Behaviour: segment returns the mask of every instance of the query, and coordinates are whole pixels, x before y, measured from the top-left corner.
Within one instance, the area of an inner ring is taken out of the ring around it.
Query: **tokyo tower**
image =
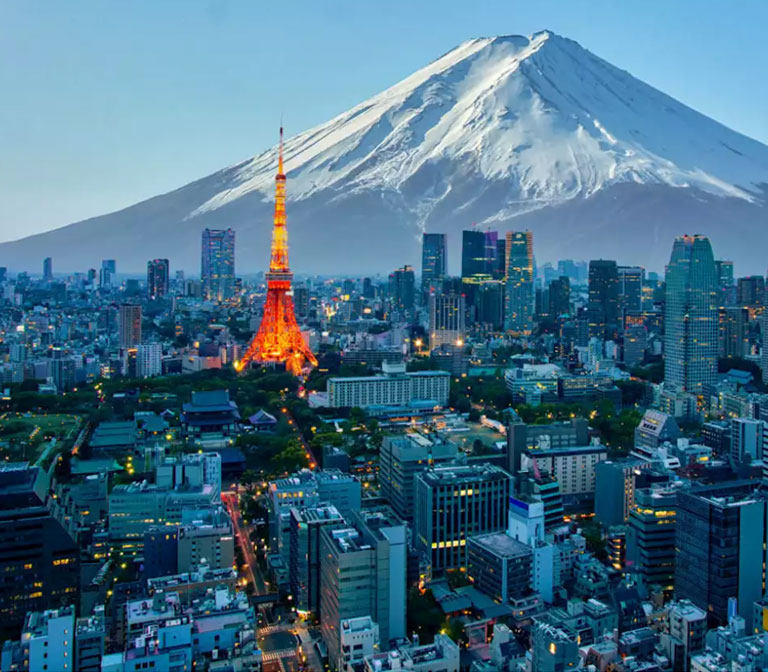
[[[243,371],[252,361],[263,363],[284,363],[287,370],[298,376],[306,366],[317,366],[317,360],[302,336],[295,317],[292,295],[292,281],[293,275],[289,267],[285,207],[286,178],[283,166],[283,130],[281,125],[280,132],[278,171],[276,177],[274,218],[271,245],[271,257],[269,271],[266,275],[267,283],[267,293],[262,320],[258,330],[242,358],[234,364],[237,371]]]

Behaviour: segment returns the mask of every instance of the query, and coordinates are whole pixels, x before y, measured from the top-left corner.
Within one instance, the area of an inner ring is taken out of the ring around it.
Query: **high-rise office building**
[[[619,321],[619,290],[618,269],[615,261],[607,260],[591,260],[589,265],[588,306],[589,332],[591,337],[604,338],[613,338],[618,331]]]
[[[116,268],[116,261],[113,259],[102,260],[99,276],[99,288],[111,288],[115,282]]]
[[[715,382],[717,371],[718,339],[717,280],[711,245],[708,238],[700,235],[676,237],[666,274],[665,327],[665,386],[679,392],[701,394],[705,385]]]
[[[748,351],[749,339],[749,309],[741,306],[732,306],[719,308],[719,358],[744,358]]]
[[[466,336],[466,322],[465,318],[466,308],[464,295],[451,292],[446,294],[430,294],[429,299],[429,343],[432,350],[444,344],[455,345],[462,345]]]
[[[642,290],[645,273],[643,267],[629,266],[617,266],[618,278],[618,287],[619,315],[622,320],[629,314],[639,314],[642,310]]]
[[[677,493],[675,584],[675,593],[678,598],[687,599],[708,612],[713,624],[724,625],[728,623],[728,606],[730,598],[737,598],[738,614],[745,619],[747,631],[752,629],[752,604],[762,598],[766,579],[766,506],[768,502],[764,494],[744,490],[751,487],[740,481],[730,485],[714,486],[693,491],[681,491]]]
[[[414,308],[415,300],[415,275],[413,269],[409,264],[397,269],[396,269],[390,277],[390,291],[394,304],[399,310],[408,311]]]
[[[301,285],[296,285],[293,290],[293,298],[296,317],[303,320],[309,316],[310,302],[310,295],[308,287]]]
[[[475,230],[465,230],[462,234],[462,259],[461,274],[462,278],[466,280],[480,276],[490,275],[488,259],[487,260],[486,237],[484,232]]]
[[[320,532],[320,612],[322,635],[328,649],[329,659],[333,668],[341,670],[344,666],[340,627],[343,620],[369,615],[379,627],[382,648],[389,648],[390,640],[405,637],[407,526],[387,508],[352,513],[349,527],[339,528],[324,525]]]
[[[446,233],[424,233],[422,241],[422,299],[426,300],[430,293],[436,292],[440,289],[443,278],[446,274],[446,262],[447,258],[446,241]]]
[[[765,303],[765,278],[759,276],[750,276],[739,278],[737,282],[737,304],[744,307],[762,307]]]
[[[506,275],[507,257],[506,251],[507,247],[506,240],[503,236],[496,241],[496,256],[492,274],[494,279],[500,280],[504,280]]]
[[[300,612],[318,614],[320,598],[320,532],[323,527],[341,528],[346,526],[346,522],[335,506],[326,504],[316,507],[290,508],[290,529],[289,568],[290,584],[294,607]]]
[[[43,282],[53,282],[53,261],[52,257],[45,257],[43,264]]]
[[[118,330],[119,328],[119,348],[133,348],[142,342],[142,308],[140,305],[128,304],[122,304],[119,309]]]
[[[485,325],[494,330],[502,327],[503,315],[503,281],[499,272],[497,256],[499,250],[498,241],[498,233],[494,231],[467,230],[463,232],[462,245],[462,267],[461,278],[470,320]]]
[[[169,294],[169,285],[170,281],[169,270],[169,259],[155,259],[147,262],[147,287],[148,297],[153,300],[165,297]]]
[[[499,265],[498,259],[499,245],[498,232],[494,231],[484,231],[485,243],[486,272],[494,279],[500,279],[499,273],[503,272],[503,268]]]
[[[203,295],[207,300],[226,301],[234,297],[235,283],[235,231],[231,229],[221,230],[210,229],[206,228],[202,234],[201,276]]]
[[[430,468],[415,476],[415,507],[414,532],[416,547],[428,557],[434,573],[452,569],[466,568],[466,545],[468,537],[504,530],[507,524],[507,511],[512,479],[508,472],[496,466],[485,464],[468,466],[460,465],[447,465]]]
[[[720,260],[716,260],[715,263],[716,273],[718,278],[718,282],[721,287],[729,287],[734,285],[734,266],[732,261]]]
[[[631,572],[641,579],[646,589],[657,587],[670,594],[674,586],[675,556],[676,491],[672,489],[655,488],[655,489],[642,488],[634,491],[634,502],[629,511],[627,534],[627,564]]]
[[[387,499],[397,515],[408,521],[412,520],[414,515],[414,484],[415,476],[427,469],[429,465],[445,463],[454,460],[458,454],[458,444],[442,439],[434,440],[417,433],[407,433],[400,436],[393,435],[384,437],[380,451],[379,481],[382,495]]]
[[[57,607],[76,601],[79,582],[79,565],[80,551],[77,544],[55,517],[48,505],[48,478],[43,470],[25,463],[4,463],[0,464],[0,574],[7,579],[0,583],[0,615],[3,627],[12,628],[22,625],[27,612]]]
[[[560,316],[570,313],[570,297],[571,293],[570,280],[567,276],[562,276],[551,281],[549,285],[548,306],[548,310],[550,318],[555,319]]]
[[[534,302],[534,287],[533,234],[528,231],[524,232],[507,232],[506,237],[505,255],[506,300],[504,326],[506,330],[521,334],[531,333],[533,326]]]

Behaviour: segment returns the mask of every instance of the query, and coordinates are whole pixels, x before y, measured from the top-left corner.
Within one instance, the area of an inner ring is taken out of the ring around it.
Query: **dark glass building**
[[[766,546],[766,495],[753,490],[757,484],[750,482],[736,482],[730,484],[699,489],[695,492],[678,491],[675,542],[675,594],[678,599],[687,599],[709,613],[711,625],[728,625],[728,602],[732,597],[737,599],[738,614],[745,619],[747,632],[752,631],[752,604],[762,598],[765,580]]]
[[[618,270],[616,262],[609,260],[591,260],[589,265],[588,306],[589,332],[590,337],[607,338],[613,338],[618,331],[619,321],[619,293]]]
[[[414,309],[415,287],[415,275],[412,267],[407,265],[400,268],[396,269],[390,277],[390,294],[396,308],[406,311]]]
[[[169,293],[169,259],[155,259],[147,262],[147,289],[148,297],[152,300],[166,297]]]
[[[0,467],[0,587],[0,627],[7,630],[21,627],[27,611],[39,611],[77,602],[79,581],[79,550],[76,542],[55,518],[47,505],[48,477],[40,468],[31,466],[27,463],[2,463]]]
[[[570,313],[570,296],[571,292],[570,285],[570,279],[566,276],[562,276],[550,282],[549,289],[549,302],[548,311],[551,318],[555,318]]]
[[[446,274],[446,234],[440,233],[423,233],[422,250],[422,283],[421,288],[424,301],[431,292],[439,291],[443,278]]]

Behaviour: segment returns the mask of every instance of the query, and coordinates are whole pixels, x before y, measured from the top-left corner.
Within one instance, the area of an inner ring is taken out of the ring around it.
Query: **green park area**
[[[9,412],[0,415],[0,459],[7,461],[26,461],[35,462],[53,438],[59,441],[74,440],[80,427],[81,421],[80,416],[68,414],[26,414]]]

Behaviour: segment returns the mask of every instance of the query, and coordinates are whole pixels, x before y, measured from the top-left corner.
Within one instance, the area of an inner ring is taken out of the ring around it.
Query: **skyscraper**
[[[619,292],[618,271],[616,262],[609,260],[593,260],[589,262],[588,309],[589,324],[591,337],[606,338],[613,338],[618,330],[619,304]]]
[[[549,287],[549,304],[548,309],[550,318],[555,319],[561,315],[570,313],[570,298],[571,292],[569,276],[562,276],[551,281]]]
[[[665,386],[676,391],[700,394],[704,385],[715,382],[717,371],[718,339],[718,321],[717,298],[718,282],[711,245],[707,237],[699,235],[676,237],[666,275],[665,324]]]
[[[733,261],[723,260],[716,260],[715,265],[719,283],[721,287],[728,287],[734,285],[734,268]]]
[[[407,265],[400,268],[396,269],[390,277],[391,282],[390,291],[394,304],[399,310],[405,311],[412,310],[414,306],[414,299],[415,277],[412,266]]]
[[[169,292],[169,263],[168,259],[155,259],[147,262],[147,285],[148,297],[153,300],[167,296]]]
[[[142,337],[142,308],[140,305],[124,304],[120,306],[118,327],[119,331],[119,348],[132,348],[141,343]]]
[[[708,612],[713,624],[724,625],[728,623],[728,604],[730,598],[737,598],[738,614],[746,619],[747,632],[752,630],[752,604],[763,596],[763,586],[765,581],[767,504],[765,495],[757,491],[744,494],[745,484],[736,482],[692,491],[681,490],[677,492],[676,538],[675,543],[675,593],[678,598],[687,599]]]
[[[423,300],[426,300],[430,293],[438,290],[446,273],[446,235],[442,233],[424,233],[422,245],[422,283],[421,288]]]
[[[747,354],[749,342],[749,309],[739,306],[734,306],[719,308],[719,356],[723,358],[742,358]]]
[[[765,302],[765,279],[761,276],[748,276],[737,279],[737,299],[738,305],[745,307],[762,307]]]
[[[533,240],[531,231],[523,232],[508,232],[506,236],[506,289],[505,328],[509,331],[516,333],[526,334],[531,332],[533,327],[534,302],[533,265]]]
[[[113,259],[102,260],[99,278],[99,288],[108,288],[112,287],[116,273],[116,261]]]
[[[627,266],[617,266],[618,282],[619,314],[623,321],[627,314],[636,313],[640,313],[642,309],[642,289],[644,278],[644,269],[641,267]]]
[[[23,623],[26,612],[56,607],[77,594],[79,571],[79,551],[77,543],[65,530],[48,505],[48,478],[40,468],[26,463],[8,463],[4,461],[0,467],[0,571],[4,577],[14,577],[0,583],[0,612],[3,628],[15,628]]]
[[[233,229],[222,230],[206,229],[202,232],[202,246],[201,275],[203,295],[207,300],[226,301],[232,298],[234,294],[235,274],[235,233]]]
[[[53,279],[53,261],[52,257],[45,257],[43,264],[43,281],[47,282],[51,282]]]
[[[453,292],[443,294],[431,294],[429,298],[429,335],[430,349],[437,348],[444,344],[457,345],[465,340],[466,331],[465,316],[466,308],[464,295]]]
[[[462,236],[462,259],[461,276],[466,282],[479,276],[491,275],[487,257],[486,236],[484,232],[476,230],[464,230]]]

